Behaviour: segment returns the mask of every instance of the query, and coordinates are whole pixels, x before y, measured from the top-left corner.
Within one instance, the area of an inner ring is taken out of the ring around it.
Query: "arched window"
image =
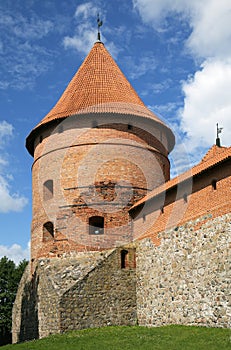
[[[43,226],[43,242],[47,242],[53,240],[54,238],[54,226],[52,222],[46,222]]]
[[[44,182],[43,187],[43,197],[44,201],[46,201],[53,198],[53,180],[46,180],[48,181]]]
[[[121,269],[123,269],[127,267],[128,261],[127,263],[128,255],[128,251],[126,250],[121,250]]]
[[[104,217],[98,216],[94,216],[89,218],[89,234],[97,235],[102,234],[104,234]]]

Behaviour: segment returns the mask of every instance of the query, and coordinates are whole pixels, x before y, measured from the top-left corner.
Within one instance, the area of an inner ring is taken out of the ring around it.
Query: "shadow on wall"
[[[38,309],[38,291],[39,277],[35,273],[32,278],[30,282],[25,285],[24,293],[21,306],[21,321],[20,332],[18,341],[21,342],[26,340],[39,339],[39,332]]]

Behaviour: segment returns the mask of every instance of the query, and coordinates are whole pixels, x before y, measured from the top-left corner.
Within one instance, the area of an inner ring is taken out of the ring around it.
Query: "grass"
[[[198,327],[190,326],[168,326],[153,328],[141,327],[137,326],[131,327],[127,327],[123,326],[119,327],[110,326],[105,328],[91,329],[70,332],[60,335],[53,335],[43,339],[31,341],[19,344],[9,345],[1,347],[1,350],[94,350],[135,350],[139,349],[146,350],[225,350],[231,350],[231,333],[230,329]]]

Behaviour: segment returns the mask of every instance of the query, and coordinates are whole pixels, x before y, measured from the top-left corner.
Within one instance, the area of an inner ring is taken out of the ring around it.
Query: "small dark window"
[[[98,235],[104,234],[104,217],[98,216],[94,216],[90,218],[89,219],[89,234]]]
[[[183,196],[184,202],[185,203],[189,202],[188,201],[187,195],[186,192]]]
[[[42,143],[43,139],[43,136],[41,134],[39,138],[39,143]]]
[[[132,130],[132,128],[133,128],[131,124],[128,124],[128,130]]]
[[[217,180],[213,179],[215,180],[212,180],[212,186],[213,190],[217,190]]]
[[[48,200],[52,198],[53,198],[53,180],[46,180],[48,181],[44,182],[43,187],[43,197],[44,201]]]
[[[46,222],[43,226],[43,242],[47,242],[53,240],[54,236],[54,226],[52,222]]]
[[[164,212],[164,207],[163,205],[160,209],[162,215]]]
[[[127,267],[128,261],[127,263],[128,255],[128,251],[126,250],[122,250],[121,253],[121,269],[123,269]]]

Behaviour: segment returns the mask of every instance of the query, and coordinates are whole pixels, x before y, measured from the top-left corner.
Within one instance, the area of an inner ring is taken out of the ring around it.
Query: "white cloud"
[[[93,44],[96,40],[96,30],[93,28],[87,25],[81,25],[77,27],[77,34],[72,37],[66,36],[63,41],[64,46],[66,49],[71,48],[83,53],[86,54],[89,52],[92,47]]]
[[[0,199],[1,197],[0,206],[0,213],[6,213],[12,211],[18,212],[23,210],[23,209],[28,202],[27,198],[21,196],[17,193],[11,193],[10,190],[10,186],[7,180],[1,174],[0,177]]]
[[[9,259],[14,261],[17,264],[23,260],[25,260],[23,259],[29,260],[30,252],[30,242],[28,242],[28,244],[26,248],[24,248],[16,243],[9,247],[7,246],[0,245],[0,258],[5,256]]]
[[[6,137],[14,135],[13,134],[13,126],[5,121],[1,121],[3,122],[0,122],[0,147],[2,146],[4,142]]]
[[[196,61],[199,57],[202,63],[200,69],[196,72],[192,72],[190,77],[186,78],[182,85],[182,92],[184,96],[184,107],[178,111],[181,121],[181,130],[186,137],[184,141],[187,148],[192,155],[195,151],[208,148],[215,142],[216,134],[216,123],[218,122],[224,129],[221,137],[223,145],[230,146],[231,132],[231,102],[230,98],[231,84],[231,28],[230,24],[231,20],[231,4],[230,0],[196,0],[192,1],[184,0],[147,0],[133,0],[133,5],[140,14],[144,22],[152,26],[155,30],[159,30],[159,26],[164,25],[166,30],[168,29],[167,24],[168,18],[177,14],[179,15],[179,21],[187,21],[190,28],[191,32],[185,42],[185,46]]]
[[[0,28],[1,36],[0,53],[1,51],[0,60],[1,72],[0,85],[0,89],[6,89],[10,87],[18,89],[23,89],[26,87],[32,87],[36,78],[49,69],[50,65],[49,58],[51,51],[43,47],[38,40],[48,35],[55,27],[51,21],[40,19],[35,13],[31,12],[30,19],[17,12],[8,13],[5,7],[4,10],[0,8]]]
[[[196,1],[192,3],[190,24],[193,30],[187,42],[188,47],[189,47],[194,55],[205,58],[213,57],[223,59],[231,56],[231,28],[230,24],[231,18],[231,4],[230,0],[207,0],[203,2]]]
[[[199,144],[208,147],[215,142],[216,134],[216,123],[217,123],[224,128],[221,138],[223,145],[229,146],[231,138],[231,101],[230,97],[231,85],[231,64],[219,61],[205,61],[202,67],[202,70],[196,72],[193,78],[183,84],[183,90],[185,95],[184,106],[181,115],[182,120],[181,125],[182,129],[187,132],[188,137],[187,142],[189,149],[195,149]]]
[[[77,18],[81,16],[84,20],[88,20],[91,17],[95,17],[95,19],[98,12],[97,6],[96,8],[93,4],[94,3],[89,2],[82,4],[78,6],[77,6],[75,14],[75,18],[76,16]]]
[[[96,30],[97,26],[96,21],[96,17],[98,10],[96,6],[91,2],[87,2],[87,3],[77,6],[75,13],[75,18],[78,23],[76,27],[76,33],[73,37],[67,36],[64,38],[63,43],[65,48],[72,48],[82,53],[87,54],[91,48],[93,44],[97,39],[97,32]],[[94,19],[94,24],[92,23]]]
[[[154,0],[156,1],[150,0],[133,0],[133,5],[135,9],[139,12],[142,18],[145,23],[150,23],[155,29],[159,30],[159,26],[163,25],[163,21],[171,12],[179,13],[183,12],[188,13],[188,9],[192,6],[190,1],[186,0]],[[198,0],[194,0],[194,2],[198,3]]]
[[[23,210],[28,201],[25,197],[19,194],[14,192],[12,193],[10,186],[10,181],[14,178],[9,174],[8,169],[9,165],[7,160],[3,153],[3,149],[5,149],[6,143],[7,138],[13,136],[13,126],[5,121],[0,121],[0,148],[2,151],[0,157],[0,200],[1,198],[0,205],[0,213],[6,213],[11,211],[15,211],[17,212]]]
[[[155,70],[157,66],[157,61],[155,57],[156,56],[148,56],[142,55],[142,56],[137,63],[134,62],[134,58],[130,56],[125,57],[126,65],[127,68],[129,72],[129,77],[132,79],[137,79],[149,72]]]
[[[154,3],[153,0],[133,0],[133,5],[139,12],[144,22],[150,24],[157,30],[161,22],[169,16],[176,14],[180,15],[179,20],[185,19],[192,29],[192,31],[187,41],[187,45],[193,54],[203,58],[214,57],[225,57],[230,56],[231,52],[230,39],[231,41],[231,28],[230,24],[231,14],[231,4],[230,0],[202,0],[204,1],[198,0],[191,1],[185,0],[156,0]]]
[[[75,33],[72,37],[68,36],[64,37],[63,44],[66,49],[72,48],[81,53],[88,54],[93,45],[97,40],[97,23],[96,21],[100,6],[97,6],[97,2],[93,3],[94,2],[89,2],[77,6],[75,13],[75,19],[77,24],[75,29]],[[107,47],[112,55],[115,57],[117,56],[120,49],[116,47],[113,42],[108,42],[102,33],[101,29],[101,42],[107,43]],[[100,17],[104,20],[104,14],[101,8],[100,13]]]

